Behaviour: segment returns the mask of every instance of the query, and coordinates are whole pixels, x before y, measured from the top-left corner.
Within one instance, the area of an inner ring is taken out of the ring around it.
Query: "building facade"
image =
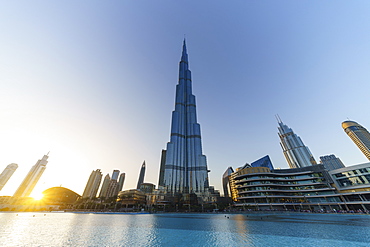
[[[170,140],[167,144],[166,151],[161,154],[165,153],[165,162],[161,163],[160,174],[160,185],[164,186],[167,192],[172,194],[179,193],[194,193],[201,197],[208,192],[209,184],[207,164],[206,156],[202,154],[202,149],[200,125],[197,121],[196,106],[196,102],[195,97],[192,93],[192,87],[191,72],[189,69],[188,56],[186,48],[185,40],[184,40],[181,60],[179,66],[179,79],[176,88],[175,109],[172,113],[171,133]]]
[[[94,171],[93,170],[89,178],[83,193],[82,197],[85,198],[96,198],[97,194],[102,178],[102,174],[100,170],[101,169],[98,169]]]
[[[48,162],[47,160],[49,156],[48,155],[44,155],[42,159],[38,160],[37,162],[31,169],[21,184],[18,188],[13,196],[14,197],[29,197],[32,192],[46,168],[46,166]]]
[[[317,164],[315,160],[308,147],[304,145],[304,144],[300,137],[295,134],[291,128],[286,125],[278,117],[278,122],[279,126],[278,128],[279,132],[278,134],[280,138],[280,144],[283,150],[284,155],[287,161],[290,168],[298,168],[310,166]]]
[[[14,163],[11,163],[6,167],[0,175],[0,192],[5,185],[16,170],[18,167],[18,165]]]
[[[328,171],[345,167],[342,161],[334,155],[332,153],[331,155],[321,156],[320,159],[320,164],[322,164]]]
[[[368,130],[356,122],[352,121],[345,121],[342,123],[342,127],[347,134],[363,153],[367,158],[369,161],[370,159],[370,133],[367,131]]]
[[[274,210],[278,209],[283,210],[321,210],[343,209],[340,205],[341,199],[337,193],[335,187],[331,186],[332,181],[322,165],[292,169],[283,169],[273,170],[263,167],[252,167],[239,170],[234,176],[234,180],[235,191],[237,192],[235,205],[241,207],[246,207],[258,210]]]

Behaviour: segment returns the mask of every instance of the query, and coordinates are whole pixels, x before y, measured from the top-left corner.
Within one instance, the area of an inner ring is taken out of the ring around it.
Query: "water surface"
[[[370,216],[366,215],[305,214],[169,214],[88,214],[66,213],[0,213],[0,246],[7,246],[289,246],[370,246]]]

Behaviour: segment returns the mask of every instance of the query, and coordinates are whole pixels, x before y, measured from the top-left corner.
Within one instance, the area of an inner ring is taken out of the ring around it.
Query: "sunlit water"
[[[138,214],[134,215],[124,214],[85,214],[63,213],[0,213],[0,246],[316,246],[370,246],[370,216],[364,215],[299,214]]]

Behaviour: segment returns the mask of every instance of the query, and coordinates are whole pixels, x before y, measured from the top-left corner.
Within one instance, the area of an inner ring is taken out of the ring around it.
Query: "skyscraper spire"
[[[162,157],[165,161],[161,165],[160,184],[166,187],[167,192],[172,193],[196,193],[201,194],[207,190],[209,186],[206,156],[202,154],[202,150],[200,126],[197,122],[196,107],[195,97],[192,93],[192,88],[191,73],[188,67],[188,57],[186,49],[186,43],[184,38],[181,60],[179,66],[179,79],[176,88],[175,109],[172,113],[171,133],[170,140],[167,144],[166,152],[162,152]]]
[[[300,137],[293,132],[293,130],[283,123],[279,116],[278,121],[279,126],[278,128],[279,132],[278,134],[281,140],[280,144],[283,150],[284,155],[287,161],[290,168],[297,168],[309,166],[317,164],[315,160],[308,147],[304,145],[304,144]]]

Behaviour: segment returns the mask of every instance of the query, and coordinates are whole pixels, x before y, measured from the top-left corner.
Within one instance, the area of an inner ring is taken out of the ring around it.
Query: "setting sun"
[[[32,199],[37,200],[41,200],[42,199],[44,195],[42,194],[38,194],[32,197],[34,198]]]

